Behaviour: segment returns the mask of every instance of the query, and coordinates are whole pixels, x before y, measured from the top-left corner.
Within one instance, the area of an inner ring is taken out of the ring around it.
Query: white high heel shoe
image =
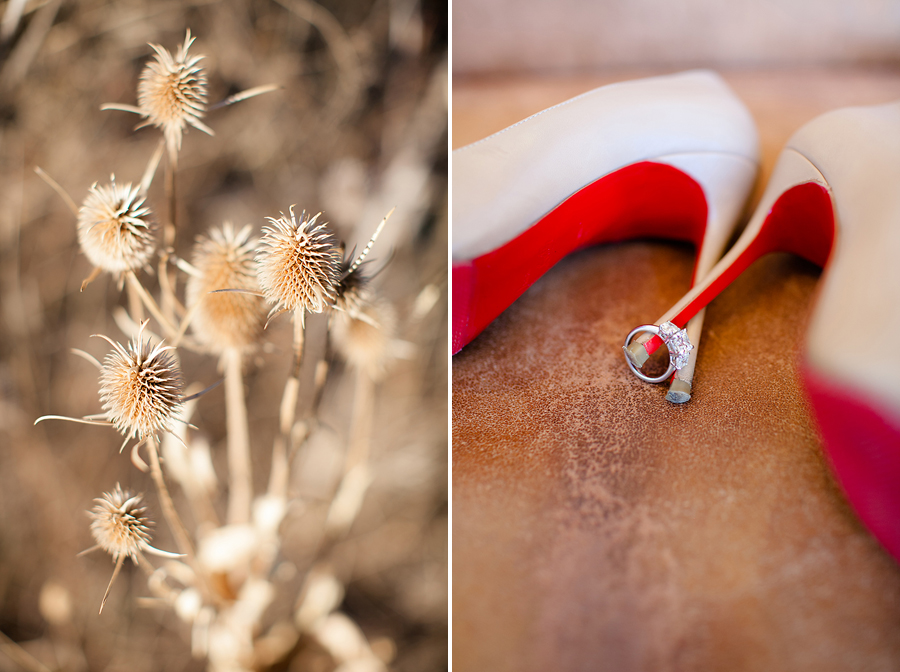
[[[741,237],[713,270],[660,320],[681,327],[758,257],[771,251],[792,251],[826,268],[807,331],[801,375],[814,410],[830,462],[849,499],[864,523],[896,558],[900,559],[900,350],[890,342],[900,331],[900,104],[840,109],[816,118],[794,134],[783,151],[757,211]],[[639,328],[653,332],[655,324]]]
[[[701,279],[721,255],[754,182],[758,164],[758,141],[752,117],[719,76],[705,70],[604,86],[539,113],[485,139],[454,151],[452,165],[453,195],[453,353],[463,348],[532,284],[566,254],[588,245],[641,237],[661,237],[695,242],[698,252],[693,280]],[[694,359],[679,372],[671,393],[676,401],[688,400]],[[699,341],[702,313],[690,325],[691,339]]]

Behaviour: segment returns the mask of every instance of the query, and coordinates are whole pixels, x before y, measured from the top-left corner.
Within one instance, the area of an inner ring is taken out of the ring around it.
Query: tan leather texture
[[[554,267],[453,360],[453,670],[888,670],[900,662],[900,568],[857,521],[828,470],[800,385],[798,370],[805,324],[814,300],[819,269],[793,257],[775,254],[756,263],[708,308],[691,403],[678,407],[664,401],[665,387],[644,384],[627,372],[620,345],[631,327],[655,320],[687,290],[694,258],[691,246],[660,242],[633,242],[582,250]]]

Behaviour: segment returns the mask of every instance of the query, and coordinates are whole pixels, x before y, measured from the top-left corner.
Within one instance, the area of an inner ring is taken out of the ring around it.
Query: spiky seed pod
[[[93,184],[78,213],[77,222],[78,241],[82,250],[94,266],[110,273],[120,273],[139,268],[148,262],[156,246],[156,225],[149,220],[150,209],[144,205],[144,198],[138,187],[132,187],[131,183],[118,185],[113,174],[109,185]]]
[[[138,107],[147,120],[143,125],[154,125],[163,131],[170,156],[174,157],[181,148],[182,136],[187,124],[213,136],[212,130],[200,121],[206,110],[207,80],[203,69],[197,65],[205,56],[189,55],[188,51],[194,40],[188,30],[183,44],[174,56],[160,45],[150,44],[156,54],[145,67],[140,77],[138,88]]]
[[[236,233],[231,223],[224,223],[221,228],[213,228],[207,236],[199,236],[194,247],[192,264],[199,272],[198,276],[190,276],[186,285],[187,304],[198,307],[191,325],[199,340],[219,354],[228,348],[247,348],[256,342],[261,332],[265,317],[264,303],[259,297],[237,292],[209,294],[216,289],[238,289],[259,292],[253,256],[257,241],[250,238],[251,228],[249,224]]]
[[[173,346],[164,346],[162,342],[153,347],[141,337],[146,321],[137,336],[125,347],[103,336],[115,349],[106,356],[101,370],[100,383],[100,398],[108,419],[123,436],[143,438],[169,430],[170,420],[182,403],[182,381],[180,372],[173,358],[168,352]]]
[[[88,514],[91,519],[90,530],[98,545],[117,561],[122,557],[130,557],[136,562],[138,553],[146,551],[149,547],[150,538],[149,529],[152,524],[146,516],[146,509],[141,506],[142,495],[124,491],[118,483],[114,490],[103,494],[102,498],[95,499],[96,504]]]
[[[289,218],[282,213],[281,218],[267,218],[271,225],[264,227],[260,248],[256,257],[260,287],[267,300],[274,305],[272,312],[302,308],[311,313],[319,313],[334,302],[337,285],[339,281],[342,256],[333,233],[327,227],[326,223],[316,224],[321,213],[309,218],[304,210],[299,220],[295,216],[292,206]]]

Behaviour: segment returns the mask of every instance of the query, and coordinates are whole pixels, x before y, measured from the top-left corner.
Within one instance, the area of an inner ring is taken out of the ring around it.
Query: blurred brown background
[[[312,1],[201,0],[192,2],[6,1],[0,9],[0,256],[0,671],[22,669],[21,649],[51,670],[202,670],[205,664],[190,657],[190,629],[170,612],[140,608],[135,599],[148,594],[144,575],[128,561],[101,617],[96,612],[113,565],[102,552],[75,558],[92,543],[84,510],[117,483],[146,492],[158,547],[173,546],[150,481],[116,451],[122,439],[111,429],[48,422],[33,428],[34,419],[47,412],[76,416],[100,412],[96,369],[68,351],[75,346],[102,358],[108,348],[91,333],[125,340],[110,315],[124,300],[113,279],[104,275],[79,294],[91,266],[77,248],[74,218],[61,199],[33,172],[36,165],[49,172],[80,203],[93,181],[138,181],[159,137],[155,129],[134,130],[136,115],[98,109],[105,102],[135,104],[137,79],[154,42],[174,52],[190,27],[208,76],[211,104],[248,87],[277,82],[284,89],[209,114],[204,120],[217,134],[211,138],[192,129],[185,136],[177,179],[180,227],[175,252],[189,258],[194,236],[225,220],[256,227],[292,205],[323,214],[349,246],[362,247],[389,208],[397,208],[372,254],[376,288],[397,310],[402,339],[412,344],[412,358],[396,362],[377,391],[372,446],[373,484],[351,534],[329,558],[348,590],[342,606],[397,670],[440,670],[446,668],[447,550],[446,459],[447,5],[413,0]],[[296,462],[291,491],[302,499],[286,522],[277,614],[292,607],[308,559],[309,532],[321,524],[341,466],[335,456],[346,440],[353,382],[343,364],[336,361],[323,398],[322,427]],[[257,493],[264,487],[290,351],[290,320],[278,319],[268,328],[265,346],[246,374]],[[194,421],[211,444],[221,483],[224,479],[224,401],[221,387],[202,398]],[[182,360],[187,382],[210,384],[220,377],[213,358],[185,353]],[[308,642],[302,642],[281,669],[331,669],[334,665]],[[416,298],[430,284],[438,300],[429,312],[415,314]],[[163,211],[162,171],[148,195],[151,208]],[[322,345],[323,321],[310,320],[311,343]]]
[[[631,327],[656,319],[688,289],[693,263],[692,247],[659,241],[637,241],[582,250],[560,262],[453,360],[453,657],[457,670],[893,670],[900,664],[900,568],[857,521],[829,470],[797,375],[805,323],[814,304],[819,269],[788,255],[773,255],[755,264],[708,308],[691,403],[678,408],[664,401],[664,388],[643,384],[627,372],[619,346]],[[900,3],[896,2],[637,2],[460,2],[453,2],[453,148],[463,146],[575,95],[610,82],[704,66],[718,70],[748,106],[759,127],[763,163],[755,200],[785,141],[803,122],[838,106],[885,103],[900,98]]]

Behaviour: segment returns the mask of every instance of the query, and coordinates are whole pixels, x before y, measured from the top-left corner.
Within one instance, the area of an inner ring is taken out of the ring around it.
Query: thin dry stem
[[[208,111],[212,111],[227,106],[273,91],[278,90],[284,87],[278,84],[268,84],[245,90],[226,98],[210,107]]]
[[[204,570],[197,562],[194,549],[188,533],[176,509],[165,482],[161,468],[157,443],[155,437],[148,437],[148,452],[150,456],[150,472],[156,486],[163,515],[173,533],[179,550],[185,557],[186,562],[193,570],[198,580],[197,588],[203,593],[205,597],[219,604],[221,598],[217,592],[210,587]]]
[[[61,420],[75,422],[81,424],[85,424],[99,426],[113,426],[111,422],[108,421],[94,420],[90,418],[71,418],[66,416],[52,415],[45,415],[35,419],[34,426],[46,420]]]
[[[161,300],[161,309],[173,325],[178,321],[176,315],[184,316],[185,312],[185,308],[177,298],[175,285],[177,278],[173,281],[169,274],[168,260],[169,256],[167,252],[163,252],[160,256],[158,267],[158,274],[160,286]]]
[[[169,154],[169,159],[166,164],[165,183],[165,189],[168,207],[168,217],[164,229],[164,250],[167,251],[173,248],[176,235],[176,199],[175,172],[177,169],[177,153],[173,155]]]
[[[360,463],[347,472],[331,500],[323,531],[321,536],[322,540],[316,557],[321,557],[348,533],[358,515],[372,479],[367,463]]]
[[[170,151],[165,171],[165,188],[168,210],[166,221],[164,225],[163,244],[163,249],[160,255],[158,271],[161,293],[162,311],[173,325],[175,321],[175,312],[180,306],[182,315],[184,310],[176,298],[175,287],[168,274],[168,255],[173,252],[176,234],[176,197],[175,174],[177,166],[177,152],[173,154]]]
[[[358,513],[370,481],[367,463],[370,451],[370,441],[374,412],[374,382],[369,374],[357,368],[353,415],[351,421],[343,476],[338,488],[333,497],[324,528],[318,546],[316,557],[320,557],[350,529]]]
[[[179,551],[185,555],[189,564],[194,567],[196,562],[192,543],[189,535],[175,507],[164,478],[160,463],[157,443],[155,437],[149,437],[147,442],[150,459],[150,472],[157,489],[163,514],[175,538]]]
[[[304,321],[304,308],[298,307],[294,312],[294,352],[292,369],[285,386],[280,409],[280,430],[274,443],[268,494],[282,498],[286,497],[289,473],[289,461],[291,433],[294,424],[299,393],[299,376],[302,363],[305,338]]]
[[[46,667],[42,662],[35,658],[18,644],[0,630],[0,651],[22,668],[31,672],[51,672],[50,668]]]
[[[70,352],[80,357],[94,365],[98,369],[102,369],[102,364],[94,356],[87,352],[77,348],[71,348]]]
[[[242,371],[243,359],[239,348],[229,348],[223,354],[225,377],[228,463],[229,467],[229,495],[227,517],[228,524],[241,524],[249,522],[252,497],[252,480],[249,435]]]
[[[156,149],[149,162],[140,183],[140,192],[146,194],[149,189],[165,149],[165,139],[161,138]]]
[[[64,188],[60,185],[47,173],[39,167],[35,167],[34,171],[42,179],[60,196],[76,217],[78,213],[78,206]]]
[[[134,282],[129,281],[127,286],[129,313],[133,321],[139,324],[143,323],[145,319],[145,314],[141,296]]]
[[[207,526],[215,529],[221,525],[217,514],[210,498],[210,491],[205,485],[201,483],[192,469],[188,467],[177,478],[178,482],[189,501],[193,515],[198,527]],[[186,447],[188,442],[187,429],[197,403],[192,400],[184,400],[178,419],[182,421],[175,428],[170,437],[164,437],[162,449],[164,459],[172,461],[178,460],[182,461],[182,465],[190,464],[191,458],[191,449]],[[200,386],[195,383],[186,390],[185,394],[189,397],[193,397]],[[180,455],[172,455],[169,451],[177,451]]]
[[[184,337],[193,319],[201,306],[201,301],[197,301],[188,309],[186,311],[182,318],[178,331],[173,341],[173,345],[178,346]]]
[[[150,294],[145,290],[132,270],[125,273],[128,281],[134,288],[143,303],[147,308],[150,313],[160,324],[166,332],[167,337],[173,337],[178,333],[175,328],[162,312],[157,304]]]
[[[305,310],[302,306],[295,309],[293,317],[294,335],[293,345],[294,353],[291,376],[299,378],[304,353],[305,337]],[[282,424],[282,430],[290,431],[290,425],[286,428]]]
[[[88,285],[92,282],[102,273],[102,269],[99,267],[94,267],[89,275],[82,282],[80,288],[80,292],[83,292]]]
[[[101,602],[98,614],[102,614],[103,609],[106,603],[112,587],[122,567],[124,560],[128,556],[121,554],[117,558],[113,574],[109,582]]]
[[[312,397],[308,413],[309,417],[314,421],[318,416],[318,410],[320,406],[325,386],[330,369],[329,358],[326,344],[326,355],[316,365]],[[289,454],[289,460],[293,460],[302,445],[304,441],[298,441],[293,445]],[[307,435],[303,439],[308,438],[309,432],[309,427],[307,427]]]
[[[142,110],[136,106],[127,104],[109,103],[101,104],[100,111],[107,111],[111,110],[128,112],[143,115]]]

